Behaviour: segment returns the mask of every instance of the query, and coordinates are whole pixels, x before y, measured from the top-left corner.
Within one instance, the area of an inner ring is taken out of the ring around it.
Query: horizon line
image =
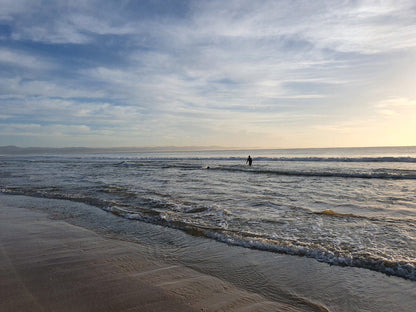
[[[213,145],[209,146],[200,145],[178,146],[173,145],[169,146],[129,146],[107,147],[74,146],[56,147],[34,146],[24,147],[26,146],[9,145],[0,146],[0,150],[14,150],[16,151],[41,150],[45,151],[50,150],[84,150],[99,150],[103,151],[108,150],[128,150],[132,151],[136,150],[157,151],[198,151],[209,150],[213,151],[242,150],[288,150],[311,149],[341,149],[354,148],[358,149],[363,148],[397,148],[416,147],[416,145],[396,145],[374,146],[343,146],[321,147],[261,147],[257,146],[249,147],[238,147],[216,146]]]

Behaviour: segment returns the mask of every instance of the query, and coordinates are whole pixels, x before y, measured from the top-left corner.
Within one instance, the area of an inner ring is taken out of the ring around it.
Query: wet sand
[[[1,244],[0,265],[0,311],[230,311],[303,311],[300,308],[277,302],[239,288],[216,277],[201,273],[179,264],[165,263],[148,255],[139,244],[107,238],[86,229],[72,225],[64,221],[51,219],[44,213],[23,208],[0,204],[0,240]]]

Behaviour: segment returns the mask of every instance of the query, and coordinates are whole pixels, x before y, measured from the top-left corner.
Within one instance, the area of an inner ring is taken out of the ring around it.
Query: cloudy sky
[[[293,0],[259,1],[162,1],[73,1],[0,0],[0,145],[37,146],[86,146],[101,147],[124,146],[206,146],[279,148],[304,147],[416,145],[416,1],[385,1],[299,1]]]

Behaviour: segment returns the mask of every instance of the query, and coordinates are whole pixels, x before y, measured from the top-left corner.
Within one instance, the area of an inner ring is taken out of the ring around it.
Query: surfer
[[[251,165],[252,167],[252,161],[253,161],[250,155],[249,155],[247,159],[246,164],[248,163],[250,167]]]

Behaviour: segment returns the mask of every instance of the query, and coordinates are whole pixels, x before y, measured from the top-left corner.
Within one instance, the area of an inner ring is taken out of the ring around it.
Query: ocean
[[[413,287],[416,280],[416,147],[385,147],[373,148],[296,149],[169,152],[94,153],[29,155],[0,155],[0,189],[3,194],[63,200],[87,204],[132,224],[148,223],[180,231],[192,237],[272,254],[291,255],[293,259],[300,257],[342,268],[357,268],[410,282]],[[254,159],[251,167],[245,163],[249,154]]]

